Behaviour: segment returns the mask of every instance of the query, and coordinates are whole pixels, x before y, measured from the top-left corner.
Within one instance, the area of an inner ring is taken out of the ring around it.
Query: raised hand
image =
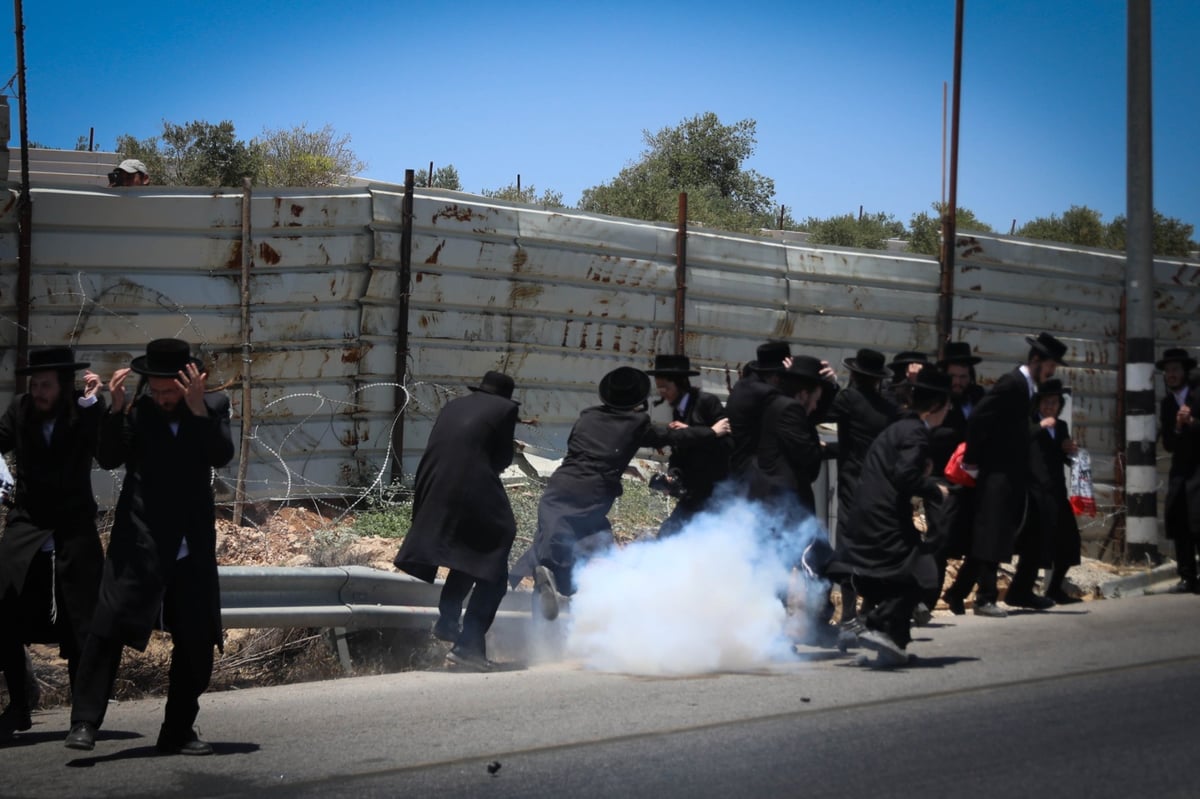
[[[124,408],[126,399],[126,394],[124,386],[127,378],[131,371],[128,367],[115,370],[109,382],[110,393],[112,400],[112,411],[115,413],[121,412]]]
[[[102,383],[100,377],[95,373],[90,370],[86,370],[83,375],[84,383],[84,390],[83,397],[89,399],[95,396],[101,387]]]
[[[206,372],[201,372],[194,362],[189,362],[185,368],[177,373],[176,381],[183,390],[186,404],[195,416],[207,416],[207,409],[204,403]]]

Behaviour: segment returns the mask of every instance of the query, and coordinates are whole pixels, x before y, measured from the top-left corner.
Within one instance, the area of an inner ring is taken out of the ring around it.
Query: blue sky
[[[560,191],[572,205],[584,189],[608,180],[643,151],[642,134],[712,110],[726,123],[755,118],[759,146],[749,165],[776,181],[777,197],[798,218],[857,212],[859,205],[907,219],[941,197],[942,83],[952,78],[954,0],[800,0],[738,4],[705,2],[511,3],[307,2],[40,2],[25,0],[29,136],[48,145],[68,147],[95,126],[98,148],[111,149],[118,134],[156,135],[163,121],[230,120],[247,140],[267,128],[334,125],[367,164],[366,177],[402,183],[404,169],[454,164],[467,191],[504,186],[521,174],[523,184]],[[958,202],[1000,230],[1080,203],[1113,217],[1125,208],[1125,0],[967,2],[965,25]],[[1190,0],[1155,0],[1153,8],[1155,202],[1160,211],[1200,227],[1200,60],[1200,4]],[[0,81],[15,73],[15,39],[8,33],[0,41]]]

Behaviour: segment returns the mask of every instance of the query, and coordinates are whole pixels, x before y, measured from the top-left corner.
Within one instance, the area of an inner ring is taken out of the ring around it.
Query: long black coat
[[[853,384],[838,393],[830,407],[830,416],[837,426],[838,535],[842,533],[848,522],[854,506],[864,459],[873,442],[897,417],[898,409],[896,405],[876,391],[863,389]]]
[[[1041,537],[1041,567],[1063,569],[1080,564],[1081,539],[1075,516],[1069,500],[1065,470],[1071,461],[1063,449],[1063,443],[1070,438],[1068,425],[1064,420],[1056,419],[1054,436],[1040,426],[1036,417],[1030,429],[1031,440],[1030,455],[1030,509],[1027,526],[1037,526]]]
[[[193,600],[210,609],[212,643],[221,644],[220,603],[216,556],[215,505],[211,484],[212,470],[228,464],[235,453],[230,431],[230,403],[225,393],[206,393],[207,417],[193,416],[183,404],[177,435],[171,431],[168,418],[147,394],[136,399],[128,413],[109,413],[102,422],[96,458],[102,468],[113,469],[125,464],[125,475],[118,502],[91,632],[143,650],[158,619],[166,587],[170,584],[182,541],[186,536],[190,558],[208,573],[205,587]]]
[[[845,533],[838,537],[835,561],[829,573],[859,575],[905,582],[915,582],[926,588],[932,587],[937,578],[931,557],[924,557],[922,537],[913,524],[912,497],[922,497],[928,503],[937,503],[941,496],[936,479],[926,473],[929,457],[929,429],[916,414],[906,414],[882,433],[871,446],[864,461],[858,496]]]
[[[764,380],[755,372],[735,382],[727,399],[725,410],[731,426],[730,476],[736,480],[745,480],[757,454],[762,427],[762,416],[769,401],[775,396],[781,395],[780,390]]]
[[[732,441],[730,436],[720,437],[706,437],[702,440],[678,443],[672,446],[667,467],[680,470],[687,493],[680,503],[699,510],[712,495],[715,486],[729,476]],[[689,390],[688,404],[683,414],[674,413],[674,419],[691,426],[708,428],[727,415],[719,399],[714,395],[694,387]]]
[[[517,530],[511,506],[499,476],[512,462],[514,433],[518,415],[518,403],[481,390],[448,402],[438,416],[417,469],[412,524],[393,563],[415,577],[432,582],[440,565],[488,582],[502,583],[508,576],[507,561]]]
[[[961,557],[970,553],[974,519],[975,488],[953,485],[950,495],[939,503],[926,508],[926,517],[930,527],[931,536],[937,544],[943,557]],[[953,399],[943,423],[930,432],[930,456],[932,464],[932,475],[937,479],[944,479],[945,466],[955,450],[966,438],[968,419],[965,405],[969,403],[972,414],[985,392],[981,386],[973,383],[968,386],[966,399]]]
[[[827,415],[839,392],[835,382],[822,381],[822,395],[811,416],[807,414],[801,402],[778,391],[767,397],[761,416],[757,450],[748,472],[749,495],[751,499],[773,502],[795,498],[808,514],[815,513],[815,498],[811,483],[818,477],[825,454],[816,426]]]
[[[1165,516],[1168,521],[1166,528],[1167,536],[1173,539],[1183,531],[1176,530],[1176,524],[1181,524],[1185,519],[1193,539],[1200,536],[1200,394],[1190,388],[1184,403],[1192,409],[1193,418],[1191,424],[1181,432],[1176,432],[1176,415],[1180,409],[1173,394],[1168,393],[1163,399],[1160,406],[1160,425],[1164,449],[1172,454],[1166,499]]]
[[[82,393],[76,391],[57,418],[49,446],[44,439],[41,421],[35,417],[32,397],[27,394],[16,395],[0,422],[0,452],[15,452],[15,495],[0,542],[0,598],[11,590],[21,594],[32,560],[50,534],[54,536],[57,600],[65,606],[60,619],[69,620],[72,630],[52,630],[48,619],[24,619],[23,637],[28,641],[60,640],[66,656],[76,652],[70,647],[81,644],[96,599],[104,555],[95,523],[97,509],[90,478],[99,425],[106,409],[102,396],[88,408],[79,408],[77,402]]]
[[[964,462],[978,466],[979,472],[975,494],[975,520],[970,554],[984,562],[1006,562],[1011,559],[1017,534],[1021,528],[1027,510],[1029,475],[1029,421],[1031,410],[1031,399],[1027,381],[1017,368],[1000,378],[979,402],[968,422]]]
[[[550,478],[539,503],[537,532],[530,548],[521,556],[510,576],[510,583],[516,584],[540,563],[554,565],[560,590],[570,593],[570,572],[577,553],[600,550],[612,541],[612,528],[606,516],[613,503],[622,494],[621,477],[639,448],[690,444],[717,437],[711,428],[698,426],[675,430],[652,422],[648,414],[639,410],[620,410],[601,405],[583,410],[569,435],[567,455]]]

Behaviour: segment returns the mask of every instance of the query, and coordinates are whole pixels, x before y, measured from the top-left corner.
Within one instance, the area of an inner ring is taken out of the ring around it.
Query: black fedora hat
[[[1044,357],[1066,367],[1063,357],[1067,351],[1067,346],[1054,336],[1047,332],[1040,332],[1036,338],[1027,336],[1026,340],[1034,350],[1038,352]]]
[[[1161,359],[1157,361],[1155,365],[1158,370],[1163,370],[1166,364],[1172,362],[1177,362],[1181,364],[1185,371],[1193,369],[1197,366],[1197,360],[1190,355],[1186,349],[1176,347],[1165,350]]]
[[[980,363],[983,358],[973,355],[971,343],[962,341],[946,342],[943,355],[937,364],[944,369],[947,365],[954,364],[970,366]]]
[[[631,410],[644,403],[650,391],[651,383],[649,376],[644,372],[633,367],[623,366],[608,372],[600,382],[598,392],[604,404],[619,410]]]
[[[914,395],[921,393],[948,395],[951,390],[951,384],[950,377],[933,364],[926,364],[919,371],[913,384]]]
[[[856,357],[843,359],[843,365],[850,370],[872,378],[883,379],[891,377],[885,365],[885,356],[880,352],[871,349],[863,348],[858,350]]]
[[[63,346],[34,349],[28,352],[28,365],[15,369],[17,375],[29,375],[40,371],[77,370],[86,368],[91,364],[87,362],[76,362],[72,348]]]
[[[141,375],[149,377],[176,377],[179,372],[184,370],[189,363],[193,363],[203,371],[203,364],[199,359],[191,355],[190,345],[184,340],[173,338],[151,340],[147,345],[145,355],[134,358],[131,363],[132,370]]]
[[[785,341],[769,341],[758,346],[756,350],[756,356],[753,367],[756,372],[778,372],[784,369],[783,360],[791,356],[790,345]]]
[[[468,386],[469,390],[492,394],[514,402],[514,404],[521,404],[511,399],[514,388],[514,381],[509,375],[496,371],[487,371],[483,377],[479,386]]]
[[[820,373],[822,366],[821,361],[817,358],[805,355],[797,355],[792,357],[791,365],[780,371],[781,376],[795,380],[816,383],[822,379]]]
[[[1060,398],[1064,396],[1064,386],[1062,381],[1057,378],[1050,378],[1039,384],[1034,396],[1035,400],[1048,396],[1056,396]]]
[[[656,377],[679,377],[698,376],[700,372],[691,368],[689,359],[686,355],[658,354],[655,358],[653,369],[646,370],[645,374]]]
[[[920,364],[929,364],[929,359],[926,353],[915,351],[903,351],[898,353],[887,366],[896,374],[901,374],[905,372],[909,364],[917,363]]]

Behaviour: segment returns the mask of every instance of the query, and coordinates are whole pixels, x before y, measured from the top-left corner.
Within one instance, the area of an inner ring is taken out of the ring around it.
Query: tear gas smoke
[[[784,528],[781,518],[748,501],[737,500],[725,503],[721,509],[695,517],[680,534],[665,539],[642,541],[598,555],[576,568],[577,593],[572,599],[566,652],[598,670],[647,675],[677,675],[749,669],[796,657],[793,649],[784,626],[797,620],[788,620],[780,598],[788,588],[792,568],[811,541],[826,534],[814,518]],[[807,595],[819,594],[825,584],[810,585]],[[771,535],[770,531],[783,529],[785,535]]]

